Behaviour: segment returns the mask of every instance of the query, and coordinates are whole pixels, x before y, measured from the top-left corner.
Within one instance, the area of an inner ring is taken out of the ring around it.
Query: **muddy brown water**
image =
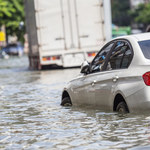
[[[19,57],[14,57],[7,60],[0,60],[0,133],[0,149],[13,150],[34,150],[38,149],[47,150],[108,150],[106,149],[123,150],[127,149],[132,150],[150,150],[150,113],[131,114],[121,115],[111,112],[105,112],[97,109],[93,109],[85,107],[64,107],[60,106],[61,93],[63,88],[67,81],[68,81],[74,77],[79,73],[80,69],[69,69],[65,70],[61,69],[57,70],[37,71],[32,71],[28,70],[28,57],[17,58]]]

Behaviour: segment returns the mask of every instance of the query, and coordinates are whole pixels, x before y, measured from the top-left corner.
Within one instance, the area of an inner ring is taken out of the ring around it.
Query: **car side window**
[[[94,59],[91,64],[91,67],[90,72],[92,73],[101,71],[104,64],[104,63],[109,51],[110,51],[114,43],[111,43],[105,47],[98,53]]]
[[[129,47],[128,48],[125,53],[122,61],[121,68],[128,68],[129,65],[131,61],[132,57],[132,52]]]
[[[113,49],[108,62],[106,70],[113,70],[123,68],[127,68],[129,66],[132,55],[132,52],[128,43],[124,41],[118,41],[116,44],[115,48]]]

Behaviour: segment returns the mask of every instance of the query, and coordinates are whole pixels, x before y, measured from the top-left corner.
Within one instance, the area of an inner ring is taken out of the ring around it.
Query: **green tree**
[[[24,22],[24,5],[23,0],[0,0],[0,25],[4,24],[6,27],[6,31],[7,35],[11,35],[15,34],[19,37],[18,38],[22,40],[23,39],[24,29],[23,27],[21,31],[20,28],[20,23],[23,22]]]
[[[0,25],[5,24],[5,20],[3,20],[5,16],[10,17],[13,15],[11,14],[15,12],[15,9],[14,9],[12,4],[9,3],[9,1],[0,0],[0,19],[1,17]]]
[[[146,27],[148,27],[146,26],[150,24],[150,3],[146,3],[144,4],[139,4],[138,7],[137,7],[134,9],[130,11],[130,13],[134,21],[135,22],[139,24],[143,24],[145,29]]]
[[[130,8],[130,1],[128,0],[111,0],[112,8],[112,22],[117,25],[120,26],[129,26],[130,24],[130,16],[128,12]]]

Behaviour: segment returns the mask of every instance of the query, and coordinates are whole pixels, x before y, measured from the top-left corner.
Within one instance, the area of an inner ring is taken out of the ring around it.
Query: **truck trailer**
[[[35,69],[41,69],[45,66],[58,66],[66,68],[67,67],[75,67],[80,66],[85,59],[90,62],[105,42],[111,39],[112,35],[111,22],[111,4],[110,0],[25,0],[26,28],[29,44],[29,60],[30,68]]]

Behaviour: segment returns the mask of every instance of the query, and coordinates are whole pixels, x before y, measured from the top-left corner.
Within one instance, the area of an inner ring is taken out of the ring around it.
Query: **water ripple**
[[[62,89],[68,80],[69,80],[79,73],[79,69],[65,70],[35,71],[30,71],[26,69],[28,67],[27,58],[23,57],[24,58],[18,58],[7,60],[9,62],[1,61],[0,74],[0,125],[0,149],[15,150],[25,149],[30,150],[39,149],[48,150],[46,149],[57,150],[95,150],[105,150],[109,149],[113,150],[127,149],[131,150],[144,149],[150,149],[150,114],[134,114],[120,115],[116,113],[106,112],[96,109],[85,107],[64,107],[60,106],[60,98]],[[18,67],[14,62],[22,61]]]

